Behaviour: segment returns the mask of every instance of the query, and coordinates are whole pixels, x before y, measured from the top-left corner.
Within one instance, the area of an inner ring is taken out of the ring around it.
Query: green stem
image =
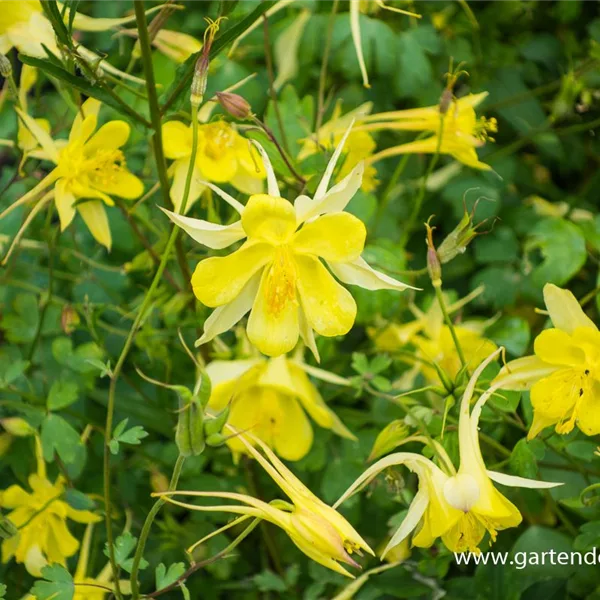
[[[338,6],[339,0],[333,0],[328,23],[327,35],[323,52],[323,56],[319,78],[318,99],[315,126],[316,144],[319,145],[319,130],[321,127],[325,111],[324,104],[326,78],[329,58],[335,18]]]
[[[149,512],[144,523],[134,557],[131,572],[131,580],[132,600],[139,600],[139,587],[138,576],[139,568],[149,534],[154,520],[160,510],[166,502],[161,496],[155,503]],[[171,479],[168,490],[172,491],[176,489],[184,462],[185,458],[180,454],[176,462]]]
[[[434,285],[435,293],[443,315],[445,323],[448,327],[455,346],[462,366],[466,367],[467,363],[462,349],[453,323],[449,315],[442,292],[441,283],[438,285]]]

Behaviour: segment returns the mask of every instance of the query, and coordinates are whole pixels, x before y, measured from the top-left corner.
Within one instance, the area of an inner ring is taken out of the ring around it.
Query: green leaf
[[[503,316],[486,330],[486,336],[493,340],[497,344],[506,348],[509,353],[518,356],[522,356],[526,351],[529,345],[531,335],[529,324],[525,319],[519,317]]]
[[[595,452],[598,446],[593,442],[585,440],[579,440],[568,443],[565,449],[567,453],[572,456],[587,463],[589,463],[595,456]]]
[[[286,582],[282,577],[267,569],[253,577],[253,580],[259,590],[263,592],[267,592],[271,591],[276,592],[285,592],[288,587]]]
[[[109,443],[109,447],[112,454],[117,454],[119,450],[119,443],[124,443],[132,445],[139,445],[142,439],[149,435],[142,426],[135,426],[128,430],[125,430],[128,422],[128,417],[119,423],[115,428],[113,433],[113,437]]]
[[[7,591],[7,586],[3,584],[0,584],[0,600],[3,600]]]
[[[17,295],[13,303],[13,312],[4,315],[0,325],[6,332],[6,338],[13,343],[25,343],[32,342],[36,334],[39,322],[39,310],[38,301],[35,295],[26,293]]]
[[[545,219],[534,227],[525,245],[525,251],[539,250],[543,257],[543,262],[532,271],[531,278],[534,285],[540,289],[547,283],[550,282],[560,286],[566,283],[582,268],[586,261],[587,255],[584,236],[579,228],[571,222],[563,219]]]
[[[73,488],[70,488],[65,492],[64,497],[66,501],[70,506],[76,510],[86,510],[91,511],[95,509],[95,504],[91,498],[85,494]]]
[[[115,560],[118,565],[128,572],[131,572],[133,558],[129,558],[129,556],[136,546],[137,540],[129,531],[117,537],[115,541],[114,546]],[[143,558],[140,563],[140,569],[144,569],[148,566],[148,562]],[[104,553],[107,557],[111,557],[108,548],[108,544],[105,544]]]
[[[56,78],[86,95],[94,98],[111,107],[121,114],[132,119],[137,123],[146,127],[150,128],[151,124],[142,117],[133,109],[129,107],[124,100],[122,104],[104,88],[93,84],[85,78],[72,74],[49,60],[31,57],[23,54],[19,54],[19,59],[25,64],[35,67],[39,69],[48,75]]]
[[[156,567],[155,574],[156,589],[159,590],[173,584],[185,571],[185,564],[181,562],[170,565],[168,569],[166,567],[162,562]]]
[[[532,479],[537,479],[538,475],[538,469],[535,455],[525,439],[521,439],[514,447],[511,454],[509,463],[512,471],[519,476]]]
[[[41,435],[41,439],[44,457],[46,461],[51,462],[54,460],[54,453],[56,452],[62,461],[67,464],[74,462],[82,445],[79,433],[64,419],[60,416],[52,413],[47,415],[42,424]]]
[[[79,390],[77,383],[73,381],[65,380],[57,380],[52,385],[47,398],[47,406],[48,410],[59,410],[68,406],[77,401]]]
[[[5,369],[0,373],[0,387],[5,387],[9,385],[22,376],[25,371],[29,366],[29,361],[21,360],[17,360],[8,364],[7,364]]]
[[[60,43],[69,48],[73,48],[73,41],[68,32],[57,4],[56,0],[45,0],[41,5],[46,16],[52,25],[54,32]]]
[[[394,420],[385,427],[379,434],[376,439],[368,459],[370,461],[374,460],[386,454],[398,446],[400,442],[408,436],[409,430],[403,420]]]
[[[42,576],[46,581],[37,581],[30,592],[37,600],[72,600],[74,596],[75,588],[73,579],[69,572],[61,565],[55,564],[43,568],[41,572]]]

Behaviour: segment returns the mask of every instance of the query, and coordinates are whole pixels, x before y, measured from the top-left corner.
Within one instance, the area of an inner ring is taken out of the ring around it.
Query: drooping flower
[[[209,363],[205,369],[213,385],[208,408],[220,413],[231,402],[228,423],[239,431],[251,431],[253,436],[260,439],[286,460],[299,460],[307,454],[313,443],[313,430],[306,413],[319,425],[349,439],[357,439],[326,404],[316,388],[309,379],[308,374],[341,385],[348,385],[347,381],[337,375],[309,366],[299,360],[281,356],[268,360],[261,358],[229,361],[219,360]],[[236,436],[230,436],[227,442],[234,454],[247,453],[245,444]]]
[[[206,188],[206,182],[229,183],[238,190],[249,195],[261,193],[266,175],[256,150],[249,141],[241,136],[232,125],[224,121],[218,121],[198,126],[198,146],[189,195],[186,207],[186,213],[198,199]],[[166,157],[174,160],[168,172],[174,177],[170,192],[171,198],[178,212],[182,202],[192,149],[192,128],[179,121],[169,121],[163,127],[163,143]]]
[[[37,472],[29,476],[29,485],[32,491],[28,492],[15,484],[0,493],[0,507],[12,510],[6,516],[19,530],[16,535],[2,542],[2,562],[7,563],[14,557],[17,563],[23,563],[28,572],[35,577],[39,577],[44,566],[51,563],[66,564],[66,559],[75,554],[80,546],[79,541],[72,535],[67,526],[68,519],[81,523],[94,523],[102,518],[89,511],[73,509],[64,499],[65,481],[60,475],[54,484],[48,480],[40,442],[36,436]]]
[[[80,214],[94,238],[110,250],[112,238],[104,205],[113,206],[112,194],[127,199],[138,198],[143,192],[143,183],[127,169],[124,155],[120,148],[126,143],[130,133],[130,126],[124,121],[117,120],[106,123],[96,133],[97,117],[101,103],[91,98],[85,101],[73,122],[68,141],[54,140],[33,118],[17,108],[18,114],[41,147],[45,157],[56,164],[55,168],[36,186],[2,213],[1,218],[17,207],[33,199],[53,185],[53,191],[45,195],[46,200],[54,198],[60,221],[62,232],[72,221],[76,212]]]
[[[367,160],[367,164],[373,164],[383,159],[404,154],[423,153],[433,154],[438,151],[442,154],[449,154],[462,163],[475,169],[488,170],[492,168],[478,159],[476,149],[483,146],[490,139],[489,134],[497,131],[497,123],[495,119],[477,118],[475,108],[488,96],[487,91],[477,94],[471,94],[453,102],[447,112],[443,116],[438,105],[422,108],[385,112],[365,116],[357,130],[367,132],[386,130],[428,132],[432,134],[428,137],[385,149],[375,154]]]
[[[2,0],[0,15],[0,53],[5,54],[14,47],[23,54],[39,58],[47,58],[44,46],[56,57],[61,58],[61,53],[56,41],[56,37],[51,24],[44,14],[40,0]],[[122,18],[100,18],[96,19],[76,12],[73,23],[74,29],[84,31],[105,31],[136,20],[134,15]],[[109,73],[138,82],[143,81],[122,72],[103,59],[102,68]],[[101,60],[99,56],[79,44],[77,50],[80,55],[91,63]],[[152,7],[146,14],[159,10],[161,7]]]
[[[407,452],[394,453],[378,461],[364,472],[349,488],[336,503],[335,508],[386,468],[396,465],[404,465],[418,475],[418,490],[403,521],[382,553],[382,559],[389,550],[403,541],[411,532],[416,531],[412,539],[413,546],[429,547],[440,537],[448,549],[454,552],[477,552],[486,532],[490,534],[490,543],[495,542],[498,531],[518,525],[522,519],[519,509],[495,488],[493,482],[512,487],[547,489],[563,484],[538,481],[500,473],[486,469],[480,449],[478,435],[478,425],[483,406],[499,386],[494,385],[481,395],[471,411],[470,405],[478,378],[488,364],[497,358],[502,349],[497,349],[476,369],[467,386],[461,401],[459,420],[459,446],[460,464],[457,471],[440,443],[435,445],[436,452],[440,459],[440,465],[418,454]]]
[[[328,151],[334,150],[341,140],[353,120],[360,120],[363,116],[368,115],[372,108],[372,102],[367,102],[343,115],[341,113],[341,102],[337,102],[329,121],[322,125],[316,133],[305,139],[302,147],[298,155],[298,160],[301,161],[323,150]],[[360,162],[368,160],[373,154],[376,148],[376,143],[371,134],[365,131],[352,130],[349,135],[344,146],[344,152],[341,166],[335,178],[336,183],[343,180]],[[361,189],[366,192],[373,191],[378,185],[376,168],[368,164],[364,169]]]
[[[510,361],[500,372],[493,383],[503,389],[529,389],[535,416],[527,438],[532,439],[546,427],[555,426],[555,431],[560,434],[570,433],[576,425],[586,435],[600,434],[600,333],[597,327],[585,313],[571,292],[551,284],[546,284],[543,291],[545,304],[554,327],[541,332],[534,341],[534,355]]]
[[[341,514],[315,496],[277,457],[268,446],[258,439],[252,440],[265,453],[267,459],[240,434],[239,438],[246,446],[247,450],[261,465],[279,487],[288,497],[291,502],[278,500],[268,503],[245,494],[217,491],[212,492],[194,491],[171,491],[153,494],[175,504],[194,510],[209,512],[218,511],[243,515],[246,518],[253,517],[271,522],[284,530],[298,548],[311,559],[328,568],[349,577],[353,577],[340,563],[360,567],[351,555],[363,551],[374,554],[368,545]],[[241,503],[236,505],[203,506],[190,504],[174,500],[174,496],[212,497],[233,500]]]
[[[390,323],[382,331],[369,330],[369,334],[373,337],[375,345],[380,351],[393,352],[402,348],[411,343],[416,349],[417,359],[406,383],[411,384],[417,374],[422,373],[428,383],[439,383],[438,373],[431,363],[436,363],[451,379],[455,378],[462,366],[449,328],[444,322],[444,318],[438,300],[434,298],[425,313],[412,303],[408,307],[416,318],[412,321],[402,324]],[[490,322],[475,320],[468,320],[455,324],[454,329],[467,363],[472,369],[480,364],[497,347],[492,341],[484,337],[484,331]],[[450,315],[458,311],[469,302],[483,292],[483,287],[481,286],[463,298],[447,305],[447,310]]]
[[[320,260],[325,260],[331,271],[343,282],[373,290],[384,289],[403,290],[409,286],[372,269],[360,256],[364,246],[366,231],[362,222],[344,209],[361,184],[363,167],[361,162],[342,182],[327,190],[346,137],[337,147],[312,200],[307,196],[299,196],[293,204],[281,197],[274,172],[265,151],[257,144],[267,172],[268,194],[252,195],[245,206],[212,184],[206,184],[241,214],[241,219],[227,227],[165,211],[171,219],[198,242],[211,248],[224,248],[247,237],[243,245],[229,256],[207,258],[199,263],[192,278],[194,293],[203,304],[216,308],[205,323],[203,336],[197,341],[197,345],[205,343],[229,329],[251,310],[247,328],[248,338],[264,355],[278,356],[292,350],[300,336],[317,358],[314,331],[328,337],[346,334],[353,325],[356,314],[356,304],[350,293],[336,281]]]

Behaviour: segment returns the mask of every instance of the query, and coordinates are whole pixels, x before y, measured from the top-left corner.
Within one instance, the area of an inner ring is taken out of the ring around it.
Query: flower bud
[[[0,420],[0,423],[7,432],[16,437],[26,437],[35,434],[35,430],[28,422],[21,418],[17,417],[9,417]]]
[[[428,248],[427,253],[427,269],[431,280],[434,287],[438,287],[441,286],[441,266],[439,257],[434,245],[432,236],[434,228],[430,227],[429,223],[426,223],[427,235],[426,239]]]
[[[241,96],[237,94],[226,92],[217,92],[216,95],[219,102],[223,109],[236,119],[241,120],[245,120],[252,114],[250,104]]]
[[[455,228],[442,242],[437,252],[439,259],[442,264],[446,264],[458,255],[464,253],[468,245],[472,240],[478,234],[477,229],[483,222],[476,225],[473,224],[473,219],[477,204],[477,202],[470,213],[465,209],[463,217]]]
[[[0,73],[3,77],[8,78],[12,73],[12,66],[10,61],[4,54],[0,53]]]
[[[165,475],[156,468],[152,467],[150,479],[150,485],[153,492],[166,492],[169,488],[169,480],[166,475]]]
[[[80,318],[78,314],[75,310],[71,305],[65,305],[62,310],[61,315],[61,327],[65,334],[70,335],[74,331],[76,327],[80,322]]]

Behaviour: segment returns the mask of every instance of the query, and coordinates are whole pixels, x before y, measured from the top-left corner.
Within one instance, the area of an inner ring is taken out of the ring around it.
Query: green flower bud
[[[475,226],[473,221],[477,204],[476,202],[470,214],[465,208],[464,214],[460,221],[453,231],[443,240],[437,251],[438,256],[442,264],[446,264],[458,255],[464,253],[468,245],[474,238],[478,234],[477,229],[485,220]]]

